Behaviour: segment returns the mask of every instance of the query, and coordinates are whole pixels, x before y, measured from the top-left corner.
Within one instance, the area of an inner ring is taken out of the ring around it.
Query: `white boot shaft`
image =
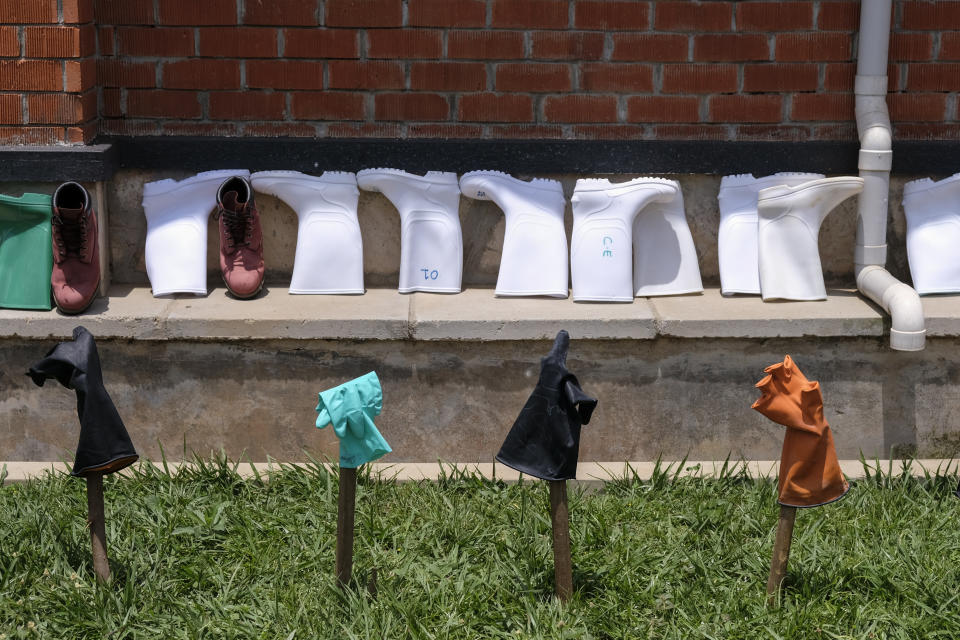
[[[581,179],[577,181],[571,201],[573,214],[573,228],[571,240],[571,271],[574,301],[632,302],[634,298],[633,263],[633,224],[636,217],[644,208],[656,202],[667,202],[677,197],[679,191],[674,182],[656,178],[637,178],[628,182],[612,183],[605,179]]]
[[[819,229],[824,218],[844,200],[862,191],[863,179],[856,177],[835,177],[815,180],[792,187],[782,185],[764,189],[759,192],[758,209],[758,250],[761,290],[763,299],[812,300],[826,300],[826,293],[819,253],[818,242]]]
[[[947,178],[936,182],[929,179],[918,180],[907,183],[904,188],[903,204],[907,225],[907,253],[913,284],[919,294],[960,293],[960,190],[960,173]]]
[[[223,181],[233,176],[249,177],[247,170],[221,170],[204,172],[180,181],[169,179],[144,184],[142,204],[147,222],[145,257],[147,272],[154,296],[179,293],[207,294],[207,232],[209,215],[216,206],[217,192]]]
[[[289,294],[364,294],[363,273],[363,247],[357,212],[359,194],[354,173],[327,171],[317,177],[294,171],[265,171],[252,174],[251,180],[254,190],[277,197],[293,209],[298,217],[298,232],[293,272],[289,290]]]
[[[634,292],[637,297],[690,294],[702,292],[703,288],[695,245],[686,218],[682,191],[677,181],[669,180],[676,188],[676,197],[666,203],[655,202],[643,209],[633,222],[634,275]]]
[[[760,294],[757,239],[758,221],[757,209],[758,193],[761,189],[779,185],[793,186],[826,177],[822,174],[783,172],[755,179],[752,174],[731,175],[723,177],[718,195],[720,222],[718,233],[718,252],[722,295],[743,294]]]
[[[358,185],[362,189],[382,193],[398,210],[401,220],[401,257],[399,273],[399,291],[403,293],[418,291],[444,293],[457,293],[461,291],[463,256],[462,234],[459,216],[460,187],[455,172],[430,172],[421,176],[394,169],[364,169],[357,174]]]
[[[460,182],[461,192],[472,199],[493,200],[503,211],[505,216],[505,235],[496,291],[497,296],[545,296],[565,298],[568,294],[568,257],[564,218],[565,202],[561,184],[555,180],[537,179],[527,182],[497,171],[475,171],[462,175]]]

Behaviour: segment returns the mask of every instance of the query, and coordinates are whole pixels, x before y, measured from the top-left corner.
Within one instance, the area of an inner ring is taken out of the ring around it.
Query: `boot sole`
[[[225,278],[221,274],[221,278],[229,293],[235,298],[241,300],[247,300],[256,297],[262,290],[264,283],[265,282],[261,281],[258,287],[255,291],[248,295],[244,296],[238,294],[230,287]]]

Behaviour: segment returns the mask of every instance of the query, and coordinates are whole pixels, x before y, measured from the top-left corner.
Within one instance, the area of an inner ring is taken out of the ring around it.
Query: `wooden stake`
[[[781,506],[780,514],[772,557],[771,569],[767,585],[767,602],[770,606],[776,602],[779,589],[786,574],[796,514],[796,507]]]
[[[103,474],[93,474],[86,477],[88,506],[88,526],[90,530],[92,549],[93,568],[99,580],[105,583],[109,581],[111,573],[108,559],[105,532],[103,482]]]
[[[550,481],[550,497],[555,569],[555,592],[557,597],[564,602],[568,601],[572,595],[573,590],[569,527],[569,514],[566,487],[566,481]]]
[[[354,531],[356,481],[356,469],[349,469],[340,467],[339,479],[338,514],[336,549],[336,578],[343,588],[351,581]]]

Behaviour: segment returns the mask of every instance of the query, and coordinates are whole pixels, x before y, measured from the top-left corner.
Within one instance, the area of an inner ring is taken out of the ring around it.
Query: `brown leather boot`
[[[54,263],[52,271],[51,282],[54,300],[58,309],[65,314],[78,314],[87,309],[95,298],[100,282],[98,235],[98,221],[88,192],[83,186],[75,182],[66,182],[57,187],[52,200],[52,239]]]
[[[264,277],[264,266],[261,228],[259,215],[255,203],[253,190],[248,180],[242,177],[236,176],[227,179],[219,188],[217,196],[218,209],[215,216],[219,221],[220,247],[220,266],[223,279],[230,293],[239,298],[252,298],[261,290]]]

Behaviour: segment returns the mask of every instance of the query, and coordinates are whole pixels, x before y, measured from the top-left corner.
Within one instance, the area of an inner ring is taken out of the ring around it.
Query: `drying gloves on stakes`
[[[570,338],[564,329],[557,334],[552,350],[541,361],[541,373],[537,384],[507,436],[497,456],[497,460],[519,471],[544,480],[562,480],[575,479],[579,452],[581,426],[589,422],[598,401],[583,392],[576,377],[566,369],[566,359]]]
[[[781,457],[778,502],[783,506],[802,507],[819,506],[839,499],[850,489],[840,469],[830,428],[823,415],[823,403],[819,382],[807,380],[788,354],[782,362],[765,368],[767,375],[755,385],[763,393],[751,407],[773,421],[786,427]]]
[[[927,178],[910,182],[904,186],[903,204],[907,225],[906,241],[909,266],[914,286],[919,294],[960,293],[960,254],[957,250],[960,245],[960,173],[936,182]]]
[[[377,459],[390,452],[391,448],[379,432],[373,421],[374,417],[380,414],[382,407],[382,389],[375,371],[333,388],[319,393],[319,403],[315,409],[319,414],[316,421],[316,427],[322,428],[331,423],[340,442],[340,466],[346,468],[354,468]]]
[[[80,434],[74,463],[71,475],[79,477],[97,473],[108,474],[124,468],[137,460],[138,456],[122,421],[103,384],[100,363],[94,338],[85,328],[77,326],[73,331],[73,341],[60,343],[48,352],[46,356],[30,368],[28,374],[38,386],[43,386],[46,380],[52,378],[67,388],[75,390],[77,398],[77,410],[80,422]]]

